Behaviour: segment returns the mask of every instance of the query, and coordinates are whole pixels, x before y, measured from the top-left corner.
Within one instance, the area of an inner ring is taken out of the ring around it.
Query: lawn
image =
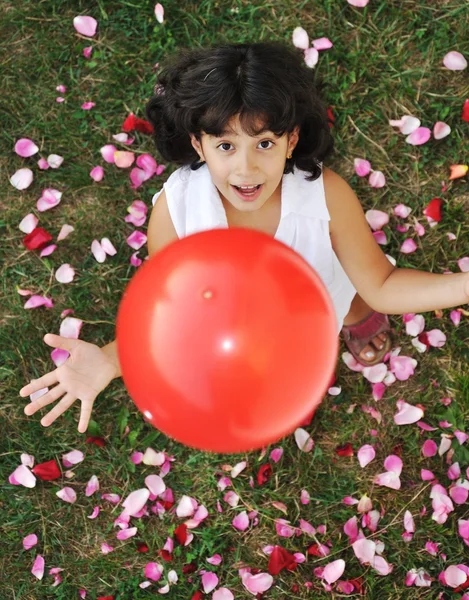
[[[252,586],[266,584],[265,599],[364,597],[371,599],[462,598],[469,575],[469,441],[468,306],[424,314],[424,331],[416,334],[419,319],[392,317],[399,355],[417,360],[414,373],[393,382],[389,370],[381,399],[383,374],[354,372],[340,358],[335,392],[327,395],[306,431],[315,442],[306,453],[292,435],[261,452],[244,455],[216,455],[187,449],[146,424],[119,378],[98,397],[88,433],[77,433],[78,405],[45,430],[36,416],[25,417],[19,389],[55,367],[43,334],[59,333],[64,311],[83,322],[80,338],[101,346],[115,338],[115,318],[123,291],[138,267],[129,262],[136,251],[126,241],[135,229],[145,233],[148,219],[139,228],[124,220],[133,201],[142,200],[150,213],[152,197],[176,167],[159,158],[150,136],[133,130],[131,146],[115,139],[130,112],[144,119],[144,107],[156,80],[157,64],[181,47],[201,47],[218,41],[247,42],[275,39],[291,44],[294,28],[303,27],[311,41],[326,36],[334,45],[320,52],[316,70],[326,85],[324,94],[334,117],[335,154],[328,164],[351,184],[366,210],[376,209],[390,215],[381,235],[385,251],[401,266],[441,272],[467,269],[469,250],[469,193],[467,175],[450,179],[452,165],[468,165],[469,116],[461,116],[469,93],[468,71],[446,68],[442,59],[454,50],[469,58],[467,5],[460,1],[371,0],[365,8],[352,7],[346,0],[273,1],[166,1],[163,24],[156,19],[152,1],[4,1],[0,7],[2,96],[0,100],[2,197],[1,202],[0,432],[1,480],[0,600],[93,599],[136,600],[167,592],[170,598],[227,600],[256,597]],[[109,144],[139,155],[150,154],[167,168],[135,189],[130,186],[130,170],[105,161],[99,149]],[[166,493],[147,502],[147,513],[115,526],[126,496],[145,487],[145,477],[163,472]],[[398,120],[410,114],[431,130],[438,120],[451,127],[450,135],[415,146],[388,120]],[[25,247],[20,223],[29,214],[35,215],[58,247],[47,257]],[[10,484],[9,477],[22,462],[32,461],[35,465],[54,460],[61,470],[53,480],[36,479],[34,488]],[[355,172],[354,159],[365,159],[386,178],[384,187],[375,187]],[[92,39],[77,33],[72,23],[77,14],[93,16],[99,24]],[[91,243],[108,237],[118,252],[98,263],[91,251]],[[192,510],[188,497],[207,509],[208,516],[192,530],[183,526]],[[36,204],[46,188],[62,192],[59,205],[41,212]],[[35,180],[22,191],[8,182],[20,168],[31,168]],[[39,151],[26,159],[13,151],[20,138],[33,139]],[[23,291],[52,299],[53,307],[23,308],[29,297]],[[441,198],[441,218],[430,224],[425,212],[432,199]],[[75,269],[73,281],[61,284],[54,275],[63,263]],[[59,168],[40,169],[37,162],[54,154],[64,158]],[[30,572],[38,556],[46,562],[42,579]],[[74,490],[77,500],[68,503],[56,494],[65,488]],[[104,167],[104,179],[94,182],[89,173],[96,165]],[[84,493],[92,476],[99,480],[99,491]],[[65,223],[74,230],[62,241],[56,239]],[[394,214],[400,204],[412,209],[405,219]],[[34,533],[38,543],[25,550],[23,540]],[[84,459],[71,467],[62,456],[74,451],[71,458]],[[343,574],[329,585],[334,568],[344,567]],[[387,470],[391,488],[376,477]],[[144,245],[136,257],[142,259],[148,254]],[[118,539],[133,528],[137,531],[127,539]],[[235,526],[244,519],[248,526],[242,531]]]

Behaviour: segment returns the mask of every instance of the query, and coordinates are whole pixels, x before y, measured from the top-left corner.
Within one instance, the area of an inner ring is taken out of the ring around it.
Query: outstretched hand
[[[104,390],[116,375],[116,366],[99,346],[80,340],[67,338],[52,334],[46,334],[43,341],[50,346],[68,351],[70,355],[61,366],[26,385],[19,392],[20,396],[25,397],[44,388],[51,388],[43,395],[26,406],[24,410],[26,415],[32,415],[42,408],[58,400],[54,408],[41,419],[41,424],[46,427],[50,425],[72,405],[78,398],[81,402],[81,411],[78,429],[79,433],[84,433],[87,429],[90,419],[94,402],[99,393]]]

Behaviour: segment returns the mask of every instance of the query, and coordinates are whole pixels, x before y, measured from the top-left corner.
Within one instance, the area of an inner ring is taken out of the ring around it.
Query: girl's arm
[[[338,258],[357,291],[366,303],[375,310],[387,314],[401,314],[409,312],[423,312],[463,305],[469,302],[469,273],[442,275],[411,269],[395,268],[386,257],[373,237],[358,198],[350,187],[340,176],[329,169],[325,168],[323,177],[327,204],[331,218],[330,227],[333,248]]]

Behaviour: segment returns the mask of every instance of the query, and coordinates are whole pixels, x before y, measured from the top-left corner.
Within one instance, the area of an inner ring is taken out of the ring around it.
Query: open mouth
[[[231,186],[235,191],[239,197],[240,197],[244,200],[251,201],[255,200],[260,194],[261,189],[263,184],[252,186]]]

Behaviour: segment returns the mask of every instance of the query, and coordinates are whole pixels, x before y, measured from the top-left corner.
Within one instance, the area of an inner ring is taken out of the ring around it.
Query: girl
[[[469,301],[469,273],[438,275],[416,270],[395,268],[381,251],[369,228],[359,201],[347,183],[337,174],[322,164],[332,153],[333,143],[325,107],[314,81],[314,72],[304,65],[302,53],[278,43],[224,45],[207,49],[187,51],[169,61],[159,76],[154,96],[147,105],[147,115],[154,128],[156,147],[165,160],[181,165],[170,177],[153,199],[154,206],[148,226],[148,248],[150,256],[178,238],[207,229],[237,226],[257,229],[276,237],[302,255],[320,275],[333,300],[339,325],[349,350],[363,365],[373,365],[383,360],[391,347],[387,314],[428,311],[461,305]],[[27,416],[61,398],[58,403],[40,422],[47,427],[79,398],[82,403],[79,432],[86,431],[95,397],[120,373],[115,341],[102,348],[86,342],[47,334],[43,340],[51,346],[67,350],[71,355],[63,365],[23,388],[19,395],[26,396],[45,387],[54,386],[45,395],[25,406]]]

